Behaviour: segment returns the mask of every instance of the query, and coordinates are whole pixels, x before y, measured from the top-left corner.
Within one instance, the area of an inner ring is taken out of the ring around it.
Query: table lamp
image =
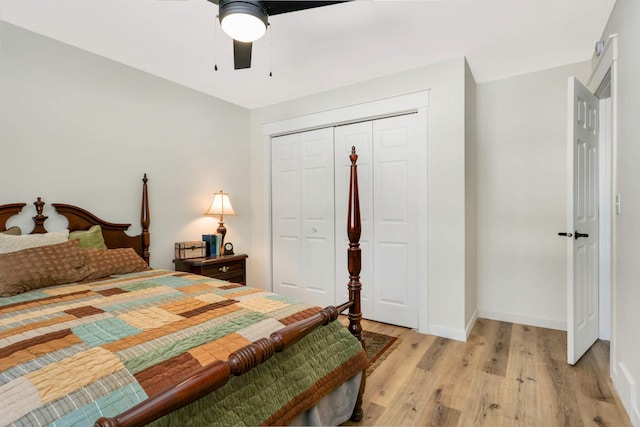
[[[221,249],[224,245],[224,240],[226,232],[226,229],[224,225],[224,215],[236,215],[230,202],[229,195],[220,190],[220,192],[214,193],[214,197],[210,207],[204,215],[219,215],[219,225],[217,229],[217,233],[221,235],[221,240],[220,245]]]

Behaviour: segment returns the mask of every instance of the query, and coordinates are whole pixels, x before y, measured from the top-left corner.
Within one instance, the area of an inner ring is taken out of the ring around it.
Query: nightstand
[[[187,272],[246,285],[246,260],[249,256],[245,254],[235,254],[237,255],[184,259],[174,259],[175,270]]]

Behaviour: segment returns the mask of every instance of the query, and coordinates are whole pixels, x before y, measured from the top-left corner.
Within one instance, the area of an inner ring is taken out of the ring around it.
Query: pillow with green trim
[[[79,231],[73,231],[69,233],[69,240],[79,239],[81,249],[82,248],[107,249],[102,233],[100,225],[94,225],[87,230]]]

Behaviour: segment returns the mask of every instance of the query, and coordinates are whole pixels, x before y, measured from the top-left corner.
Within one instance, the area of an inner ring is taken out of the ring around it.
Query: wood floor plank
[[[555,359],[546,359],[539,364],[538,389],[538,398],[541,403],[541,418],[548,420],[554,425],[578,426],[582,425],[581,417],[578,411],[578,405],[573,374],[570,370],[566,368],[566,361]]]
[[[431,373],[422,369],[413,370],[412,381],[405,382],[394,397],[394,401],[399,402],[393,405],[382,415],[378,421],[380,425],[411,426],[417,425],[416,420],[418,417],[418,411],[424,408],[424,390],[428,389],[427,384],[431,375]]]
[[[474,378],[469,391],[469,396],[474,398],[467,399],[467,405],[463,408],[459,424],[462,426],[497,426],[504,425],[504,411],[501,399],[504,383],[502,377],[489,373],[479,372]]]
[[[542,421],[539,406],[539,400],[537,390],[537,380],[538,374],[535,354],[536,350],[535,333],[528,327],[521,325],[513,325],[509,351],[510,355],[505,377],[506,386],[504,390],[503,401],[505,405],[505,414],[506,418],[522,425],[533,426],[541,425]]]
[[[621,413],[621,409],[619,405],[603,402],[595,401],[578,396],[578,403],[580,407],[580,414],[582,421],[582,425],[587,426],[610,427],[617,427],[621,425],[618,421],[626,415]]]
[[[350,425],[391,425],[468,426],[610,426],[631,427],[630,421],[616,394],[609,377],[609,347],[607,342],[598,341],[574,367],[566,363],[566,332],[482,319],[478,320],[466,343],[420,334],[405,328],[374,322],[363,322],[365,329],[398,337],[402,343],[369,375],[364,400],[365,417],[360,423],[346,423]]]
[[[437,411],[433,412],[434,415],[431,419],[426,425],[435,426],[441,426],[445,427],[458,426],[461,415],[460,411],[441,405],[437,407]]]
[[[567,361],[567,351],[566,332],[556,330],[541,328],[529,327],[536,332],[538,354],[537,355],[539,359],[548,358]]]
[[[374,371],[367,380],[367,387],[365,393],[365,397],[378,405],[388,408],[396,395],[405,382],[411,381],[417,364],[436,337],[416,333],[407,329],[408,333],[405,335],[399,335],[401,342],[395,350]],[[388,380],[393,377],[393,381]]]
[[[507,378],[516,379],[519,383],[532,382],[536,382],[537,374],[536,363],[538,359],[537,354],[537,333],[528,326],[514,324],[512,329],[510,346],[509,350],[510,356],[505,375]]]
[[[427,400],[433,403],[431,410],[435,410],[441,405],[456,410],[462,410],[468,399],[470,385],[475,375],[477,375],[479,363],[484,359],[484,346],[482,343],[476,346],[456,341],[450,341],[446,352],[438,363],[433,365],[431,372],[433,373],[433,386]]]
[[[343,424],[346,425],[357,425],[361,424],[367,426],[380,425],[378,422],[380,417],[382,416],[387,409],[374,403],[365,401],[363,406],[364,412],[363,419],[358,423],[356,423],[349,421]]]
[[[487,344],[490,348],[488,358],[483,367],[483,372],[503,376],[505,376],[510,352],[510,346],[511,332],[513,324],[505,322],[499,322],[497,330],[495,335],[486,338],[490,339]]]
[[[440,337],[437,337],[433,343],[429,347],[426,352],[417,364],[417,368],[419,368],[427,371],[432,370],[437,363],[443,359],[443,355],[447,349],[448,344],[452,342],[452,340]]]
[[[424,394],[430,393],[425,400],[423,409],[419,410],[415,425],[444,426],[457,426],[461,415],[461,410],[454,408],[451,404],[458,404],[461,409],[468,397],[468,384],[463,381],[457,381],[448,374],[456,371],[448,371],[446,367],[439,370],[431,372],[430,387],[424,391]],[[453,357],[447,357],[450,361]]]

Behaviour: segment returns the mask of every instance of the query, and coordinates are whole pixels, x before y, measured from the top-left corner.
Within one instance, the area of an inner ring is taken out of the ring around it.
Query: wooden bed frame
[[[57,213],[67,218],[69,231],[86,230],[94,225],[100,225],[107,248],[132,248],[149,264],[149,253],[150,239],[149,228],[150,222],[147,183],[147,175],[144,173],[143,182],[141,217],[142,234],[131,237],[125,233],[132,224],[118,224],[108,222],[81,208],[72,205],[56,203],[52,204]],[[29,234],[38,234],[47,233],[44,223],[49,218],[43,214],[45,202],[38,196],[35,202],[36,214],[33,218],[35,225],[33,229]],[[19,213],[27,203],[15,203],[0,206],[0,231],[6,230],[6,221],[12,216]]]
[[[362,286],[360,281],[361,261],[361,251],[359,242],[361,230],[358,183],[355,147],[352,146],[351,159],[347,228],[349,241],[348,254],[348,265],[349,279],[348,286],[349,300],[337,307],[328,306],[313,316],[285,327],[265,338],[260,339],[232,353],[227,361],[218,360],[200,369],[172,388],[144,401],[113,418],[101,418],[95,422],[95,426],[105,427],[128,426],[141,426],[168,414],[201,398],[226,384],[232,376],[242,375],[272,357],[275,353],[284,351],[315,329],[336,320],[339,314],[348,309],[349,331],[364,345],[361,322],[362,317],[360,295]],[[149,262],[149,209],[147,187],[147,178],[145,173],[143,180],[143,187],[141,217],[142,235],[130,237],[125,232],[131,224],[115,224],[104,221],[89,212],[75,206],[56,203],[52,204],[57,212],[68,219],[70,231],[85,230],[96,224],[102,227],[105,242],[108,248],[133,247],[139,255]],[[0,206],[0,231],[5,229],[8,218],[19,213],[26,204],[18,203]],[[43,214],[44,203],[39,197],[35,203],[37,215],[33,218],[35,226],[31,233],[45,233],[44,221],[48,218]],[[362,400],[366,381],[366,374],[363,370],[357,401],[350,420],[359,421],[363,418]]]

